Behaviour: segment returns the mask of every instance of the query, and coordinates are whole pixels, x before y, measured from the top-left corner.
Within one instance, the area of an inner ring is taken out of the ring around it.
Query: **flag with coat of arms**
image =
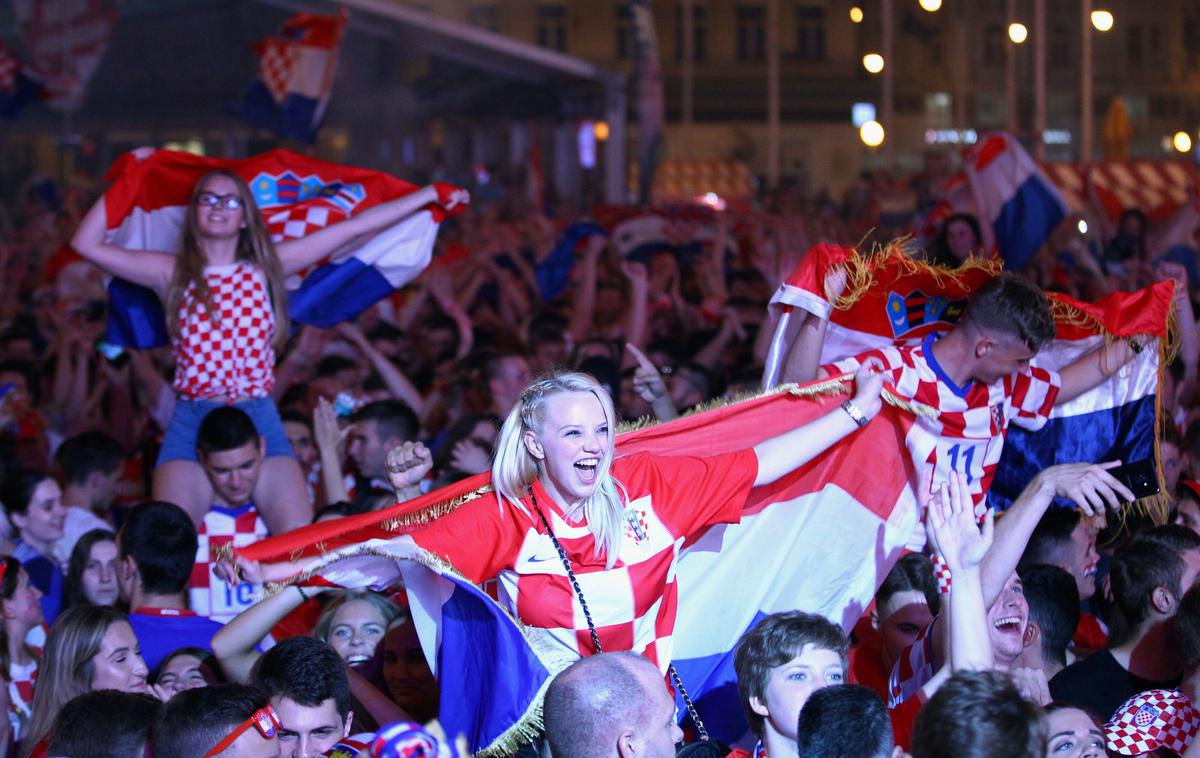
[[[256,126],[268,129],[281,138],[298,140],[310,144],[314,142],[330,100],[339,51],[348,20],[348,13],[344,9],[336,16],[300,13],[291,16],[277,33],[258,42],[253,48],[260,59],[258,75],[245,91],[241,100],[230,105],[230,110]]]
[[[106,243],[132,249],[178,252],[194,187],[203,176],[216,169],[230,170],[247,184],[274,242],[298,238],[420,188],[384,173],[314,159],[282,149],[242,159],[214,159],[164,149],[141,161],[127,153],[114,164],[106,178],[113,183],[105,194],[108,225]],[[299,323],[325,327],[350,319],[418,275],[429,264],[440,221],[454,212],[430,205],[287,280],[290,316]],[[107,342],[140,350],[168,342],[162,305],[153,291],[114,277],[108,284],[110,303]],[[438,184],[439,197],[446,198],[459,188]]]

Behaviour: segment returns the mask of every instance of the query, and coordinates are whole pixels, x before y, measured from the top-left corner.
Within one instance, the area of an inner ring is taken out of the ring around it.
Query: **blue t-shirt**
[[[197,647],[211,652],[211,639],[223,624],[185,609],[143,609],[132,610],[129,615],[129,621],[138,640],[142,657],[149,671],[153,673],[167,656],[176,650],[186,647]]]

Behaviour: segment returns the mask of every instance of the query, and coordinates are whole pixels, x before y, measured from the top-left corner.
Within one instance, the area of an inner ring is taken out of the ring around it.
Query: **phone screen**
[[[1109,470],[1111,475],[1131,490],[1138,499],[1151,496],[1159,493],[1160,488],[1154,459],[1150,458],[1125,464]]]

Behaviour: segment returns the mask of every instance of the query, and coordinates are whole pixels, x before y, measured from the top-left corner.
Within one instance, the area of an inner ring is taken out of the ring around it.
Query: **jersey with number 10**
[[[930,334],[917,346],[877,349],[823,367],[831,375],[855,372],[863,360],[874,357],[882,362],[892,390],[898,395],[934,411],[934,416],[919,416],[905,440],[918,471],[923,471],[922,488],[946,481],[951,470],[966,475],[970,491],[978,509],[985,497],[999,462],[1008,425],[1012,423],[1029,430],[1037,430],[1046,424],[1060,389],[1059,375],[1033,364],[1023,372],[1012,374],[991,385],[973,382],[959,388],[937,362],[931,348],[937,336]]]

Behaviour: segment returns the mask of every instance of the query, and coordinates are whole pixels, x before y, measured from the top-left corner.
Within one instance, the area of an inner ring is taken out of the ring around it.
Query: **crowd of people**
[[[30,183],[0,214],[0,539],[0,678],[0,756],[178,756],[457,755],[456,735],[437,735],[439,692],[401,583],[380,592],[295,582],[264,594],[263,583],[293,579],[302,563],[218,562],[216,555],[311,523],[378,510],[487,471],[497,492],[397,538],[397,550],[438,555],[473,583],[499,577],[499,595],[523,624],[544,630],[575,659],[545,690],[542,735],[522,755],[674,756],[683,738],[673,693],[674,562],[683,541],[714,524],[737,522],[749,488],[776,481],[876,419],[883,388],[919,379],[936,385],[947,414],[1000,406],[1007,422],[1037,428],[1052,408],[1103,381],[1142,348],[1119,339],[1056,375],[1035,365],[1054,328],[1042,289],[1088,298],[1174,278],[1182,353],[1165,371],[1161,464],[1172,511],[1165,525],[1120,517],[1133,495],[1104,462],[1082,461],[1044,469],[1001,517],[975,518],[985,483],[948,474],[924,505],[928,547],[900,558],[851,632],[803,607],[765,617],[742,637],[733,660],[750,739],[737,756],[999,756],[1200,755],[1200,589],[1200,425],[1196,425],[1195,248],[1156,246],[1143,214],[1126,213],[1105,244],[1089,243],[1068,220],[1020,277],[1006,273],[978,291],[961,322],[938,340],[819,365],[823,318],[797,319],[782,379],[803,382],[839,372],[853,374],[851,397],[814,420],[746,450],[709,458],[612,454],[618,424],[648,417],[664,422],[710,401],[759,389],[776,319],[767,301],[812,244],[888,240],[908,223],[881,210],[897,182],[865,175],[839,204],[781,192],[749,206],[692,219],[695,244],[663,244],[628,255],[599,229],[578,238],[562,281],[548,287],[544,265],[581,214],[546,215],[517,193],[475,204],[442,226],[433,263],[421,276],[354,319],[327,330],[289,323],[283,278],[429,204],[459,204],[431,186],[299,240],[272,244],[245,182],[221,171],[199,181],[188,208],[183,251],[129,251],[106,243],[105,202],[95,188]],[[107,275],[148,286],[164,302],[172,344],[145,351],[105,343]],[[951,217],[921,255],[949,268],[990,252],[984,228],[966,214]],[[626,504],[644,502],[642,530],[626,537]],[[464,530],[487,537],[487,552],[461,540]],[[858,562],[868,557],[824,555],[818,560]],[[929,176],[904,190],[921,195]]]

